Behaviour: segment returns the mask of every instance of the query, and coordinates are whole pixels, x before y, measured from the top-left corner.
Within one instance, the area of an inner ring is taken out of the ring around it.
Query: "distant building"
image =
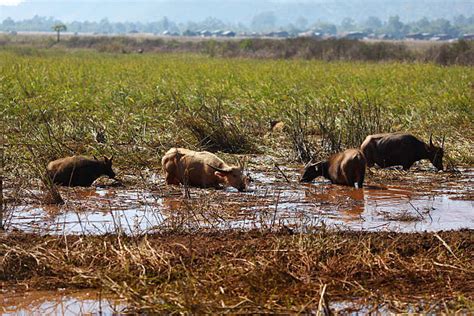
[[[452,39],[452,36],[451,36],[447,34],[437,34],[430,38],[432,39],[429,40],[434,41],[446,41]]]
[[[285,38],[290,36],[290,34],[286,31],[275,31],[277,32],[272,32],[264,34],[264,36],[271,37]]]
[[[424,32],[425,33],[418,32],[416,33],[410,33],[405,36],[405,38],[415,40],[429,40],[434,37],[434,35],[430,33]]]
[[[428,39],[433,36],[432,35],[431,33],[430,33],[424,32],[426,33],[422,33],[423,39]]]
[[[163,32],[162,35],[167,36],[179,36],[179,33],[170,31],[168,30],[167,30]]]
[[[305,31],[307,32],[302,32],[297,34],[298,37],[303,37],[318,38],[322,38],[323,34],[319,32],[311,31]]]
[[[377,36],[377,38],[381,40],[392,40],[393,38],[390,34],[386,34],[384,33]]]
[[[212,32],[208,30],[202,30],[200,33],[201,36],[204,37],[208,37],[212,36]]]
[[[417,40],[422,40],[426,39],[425,35],[422,34],[424,33],[410,33],[406,35],[407,40],[408,39]]]
[[[236,33],[232,31],[223,31],[221,35],[225,37],[235,37],[236,35]]]
[[[378,37],[375,33],[371,33],[367,35],[367,38],[370,39],[378,39]]]
[[[360,40],[366,37],[367,37],[368,34],[364,32],[349,32],[343,35],[344,40],[345,39],[356,40]]]
[[[464,34],[460,37],[464,40],[474,40],[474,33],[469,33],[471,34]]]

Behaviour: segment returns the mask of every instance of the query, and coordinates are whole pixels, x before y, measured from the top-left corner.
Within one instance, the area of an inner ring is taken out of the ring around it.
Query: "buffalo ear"
[[[432,140],[432,132],[430,135],[430,141],[429,139],[430,147],[433,147],[434,146]]]
[[[221,178],[225,178],[226,177],[226,173],[221,172],[219,171],[215,171],[214,173],[217,177]]]
[[[103,156],[104,160],[105,163],[109,163],[109,159],[105,156]]]
[[[94,160],[98,161],[96,160],[98,160],[96,156],[95,155],[93,156]]]
[[[109,160],[112,164],[113,158],[114,160],[114,155],[112,155]]]

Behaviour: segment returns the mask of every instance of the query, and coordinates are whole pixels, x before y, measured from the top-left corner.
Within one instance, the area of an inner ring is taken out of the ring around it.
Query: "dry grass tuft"
[[[469,230],[452,232],[407,234],[393,233],[343,232],[322,230],[311,234],[294,235],[253,231],[229,233],[213,232],[190,234],[175,234],[132,237],[109,235],[100,237],[16,235],[12,234],[0,236],[0,279],[5,285],[20,282],[32,288],[51,289],[60,287],[71,288],[102,288],[124,296],[135,311],[150,312],[179,312],[202,313],[230,312],[237,313],[266,312],[313,312],[328,306],[327,302],[336,302],[364,298],[372,302],[410,302],[424,311],[428,302],[440,309],[449,306],[451,312],[473,308],[474,284],[473,268],[474,234]]]
[[[226,116],[224,109],[220,106],[207,106],[203,105],[198,111],[189,111],[184,117],[183,121],[185,126],[192,134],[198,142],[201,147],[212,152],[219,151],[230,153],[254,153],[256,150],[254,144],[251,140],[238,124],[237,117]]]

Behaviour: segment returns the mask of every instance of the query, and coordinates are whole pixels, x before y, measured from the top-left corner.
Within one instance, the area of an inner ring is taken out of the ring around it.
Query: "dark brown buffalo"
[[[348,149],[342,152],[333,155],[326,161],[320,162],[312,164],[308,164],[305,168],[304,173],[300,181],[303,182],[310,182],[316,178],[322,176],[330,180],[335,184],[354,186],[361,188],[363,184],[365,175],[366,163],[365,157],[361,151],[357,149]]]
[[[404,170],[408,170],[415,162],[424,159],[429,159],[434,166],[439,170],[443,170],[443,158],[444,152],[443,148],[444,144],[444,139],[442,147],[438,147],[433,144],[431,135],[428,145],[411,134],[403,133],[389,133],[385,134],[368,135],[360,147],[367,160],[367,164],[370,168],[375,164],[383,168],[393,166],[401,165]]]
[[[96,158],[90,158],[82,156],[72,156],[54,160],[47,165],[47,175],[51,178],[54,183],[65,186],[89,186],[98,178],[103,175],[105,175],[111,178],[115,178],[115,174],[112,168],[112,163],[113,157],[109,159],[105,156],[103,160],[99,160]]]

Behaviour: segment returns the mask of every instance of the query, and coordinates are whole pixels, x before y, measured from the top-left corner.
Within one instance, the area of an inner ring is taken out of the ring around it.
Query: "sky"
[[[24,0],[0,0],[0,5],[10,6],[14,6],[19,4],[19,3],[23,1]]]
[[[15,20],[29,19],[35,16],[52,17],[64,22],[81,21],[99,21],[104,17],[113,22],[133,21],[148,22],[159,20],[165,16],[176,22],[201,21],[208,17],[214,17],[228,23],[243,23],[248,24],[254,16],[264,12],[273,12],[277,18],[278,24],[284,25],[295,21],[302,16],[311,23],[318,21],[340,23],[346,16],[358,21],[366,20],[370,16],[376,16],[386,21],[390,16],[398,15],[405,23],[426,17],[430,19],[443,18],[449,19],[459,14],[470,15],[474,14],[474,0],[115,0],[0,0],[0,22],[9,17]]]

